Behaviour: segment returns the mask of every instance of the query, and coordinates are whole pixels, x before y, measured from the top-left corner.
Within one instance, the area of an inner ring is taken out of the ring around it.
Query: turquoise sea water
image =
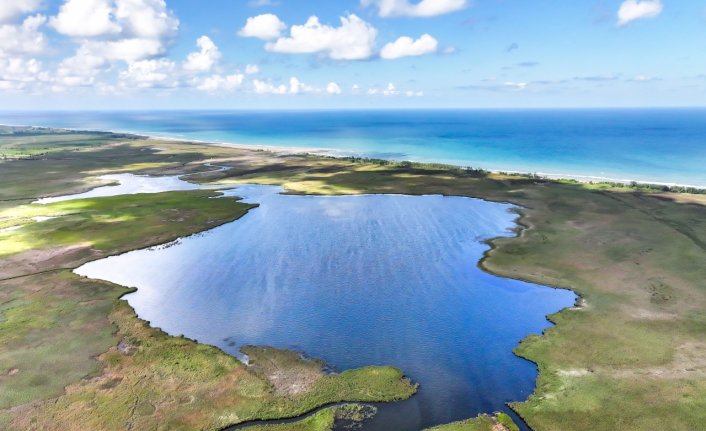
[[[183,334],[237,355],[240,346],[249,344],[291,348],[324,360],[337,370],[373,365],[400,366],[420,387],[419,393],[409,400],[380,407],[378,414],[362,428],[366,431],[418,431],[426,427],[502,410],[509,412],[505,402],[525,400],[534,388],[536,366],[513,355],[512,350],[522,338],[551,326],[544,316],[574,304],[576,296],[571,292],[494,276],[476,266],[492,237],[512,235],[515,216],[510,205],[459,197],[383,195],[339,196],[334,197],[281,195],[275,186],[244,186],[226,193],[261,204],[239,220],[164,247],[141,250],[89,263],[75,270],[78,274],[139,288],[125,297],[140,317],[174,335]]]
[[[325,148],[332,154],[353,155],[402,160],[442,162],[495,170],[531,172],[569,176],[706,186],[706,109],[613,109],[609,110],[484,110],[389,111],[215,112],[198,111],[126,112],[0,113],[0,123],[133,132],[176,138],[230,143],[284,147]]]

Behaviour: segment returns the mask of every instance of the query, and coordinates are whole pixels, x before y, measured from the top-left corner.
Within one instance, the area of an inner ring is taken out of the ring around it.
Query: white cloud
[[[662,79],[658,77],[657,77],[642,75],[638,75],[631,79],[627,79],[628,82],[650,82],[659,81]]]
[[[240,30],[238,34],[243,37],[253,37],[265,40],[277,39],[286,28],[286,24],[279,19],[275,14],[263,14],[257,16],[248,18],[244,27]]]
[[[623,26],[635,20],[657,17],[663,10],[663,6],[660,0],[625,0],[621,5],[618,11],[618,25]]]
[[[95,55],[101,55],[109,60],[120,60],[128,62],[132,62],[162,55],[166,50],[166,46],[159,40],[155,39],[133,38],[123,39],[113,41],[87,41],[83,46]]]
[[[289,92],[292,94],[299,94],[302,88],[302,84],[297,77],[293,77],[291,78],[290,79],[290,85]]]
[[[506,88],[520,91],[525,89],[528,87],[528,83],[524,82],[515,82],[509,81],[504,83],[504,85]]]
[[[95,55],[103,55],[106,59],[133,62],[164,54],[172,38],[176,35],[180,22],[167,7],[164,0],[66,0],[60,9],[59,14],[51,19],[50,24],[60,33],[73,37],[85,39],[83,46]]]
[[[372,5],[377,7],[379,16],[383,17],[400,16],[423,17],[437,16],[457,11],[466,7],[470,3],[466,0],[423,0],[414,4],[410,3],[409,0],[361,0],[361,3],[365,8]]]
[[[199,51],[188,54],[187,59],[183,66],[185,70],[192,71],[209,71],[220,60],[221,56],[220,50],[210,38],[206,36],[201,36],[196,43],[200,50]]]
[[[270,83],[264,81],[258,80],[253,80],[254,91],[259,94],[287,94],[288,90],[287,86],[283,85],[276,86]]]
[[[258,65],[254,64],[247,64],[245,70],[245,74],[249,75],[258,74],[260,71],[260,69]]]
[[[295,77],[291,77],[289,81],[288,85],[283,84],[277,85],[261,80],[254,80],[253,85],[255,93],[262,94],[273,94],[282,95],[287,94],[294,95],[304,93],[321,92],[321,90],[313,87],[304,83]]]
[[[5,0],[0,3],[0,23],[9,23],[14,21],[14,20],[22,15],[36,11],[41,5],[41,0]]]
[[[386,96],[390,96],[398,94],[400,92],[398,92],[394,83],[389,83],[386,88],[386,89],[382,91],[382,94]]]
[[[128,69],[121,72],[120,75],[121,82],[124,86],[142,88],[167,87],[174,87],[178,84],[175,78],[176,63],[166,58],[161,59],[136,61],[129,64]]]
[[[84,47],[80,47],[74,56],[64,59],[60,64],[54,79],[55,85],[63,87],[89,86],[95,84],[97,76],[109,68],[110,64],[104,57],[95,55]]]
[[[20,25],[0,25],[0,58],[3,57],[17,55],[35,55],[43,52],[46,44],[46,37],[38,30],[46,21],[46,17],[39,15],[27,17]]]
[[[220,91],[232,91],[240,87],[243,83],[245,76],[242,74],[238,73],[226,76],[218,75],[214,75],[205,78],[197,85],[197,89],[208,92],[213,93]]]
[[[163,40],[175,36],[179,27],[179,21],[173,13],[167,9],[166,0],[115,0],[116,7],[115,16],[123,28],[125,34],[131,37],[144,38],[151,38]]]
[[[61,7],[57,16],[53,17],[49,24],[60,33],[74,37],[91,37],[118,34],[122,29],[114,20],[114,10],[113,6],[109,0],[67,0]]]
[[[328,94],[333,94],[337,95],[342,93],[342,91],[340,87],[337,83],[333,82],[331,82],[327,84],[326,91]]]
[[[380,53],[381,58],[391,60],[411,56],[418,56],[435,52],[438,47],[438,42],[435,38],[428,34],[424,34],[419,39],[415,40],[409,37],[404,36],[399,38],[395,41],[387,44],[383,47]]]
[[[421,91],[416,91],[410,90],[400,91],[394,83],[389,82],[386,87],[381,89],[379,88],[372,87],[367,90],[367,95],[372,96],[377,96],[381,95],[386,97],[397,96],[403,95],[409,97],[420,97],[425,94]],[[360,88],[354,88],[354,93],[357,94],[359,89]]]
[[[25,90],[30,84],[47,79],[47,74],[43,72],[41,62],[35,59],[25,59],[17,57],[13,58],[0,58],[0,90]]]
[[[291,27],[290,37],[282,37],[273,42],[266,44],[266,49],[273,52],[288,53],[321,53],[332,59],[341,60],[355,60],[366,59],[372,56],[377,35],[376,29],[352,13],[347,17],[341,17],[341,27],[322,25],[316,16],[310,17],[304,25],[295,25]]]

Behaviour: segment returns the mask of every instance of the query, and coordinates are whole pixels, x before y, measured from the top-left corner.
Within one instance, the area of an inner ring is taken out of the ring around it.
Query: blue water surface
[[[387,406],[363,429],[409,431],[506,409],[505,402],[523,400],[532,392],[537,372],[534,365],[511,354],[520,339],[549,327],[545,316],[575,303],[574,293],[489,275],[477,267],[489,238],[510,235],[516,215],[510,211],[511,205],[459,197],[382,195],[324,197],[280,195],[274,186],[245,186],[227,193],[261,205],[243,218],[210,231],[181,240],[178,245],[142,250],[89,263],[76,270],[79,274],[139,288],[126,298],[140,316],[173,335],[182,334],[238,355],[238,347],[249,344],[291,348],[322,359],[339,370],[370,365],[396,365],[422,386],[413,399]]]
[[[534,172],[559,175],[706,186],[706,109],[596,109],[592,110],[507,110],[301,111],[236,112],[222,111],[104,112],[0,113],[0,123],[134,132],[178,138],[241,144],[285,147],[325,148],[332,154],[355,155],[402,160],[442,162],[495,170]]]

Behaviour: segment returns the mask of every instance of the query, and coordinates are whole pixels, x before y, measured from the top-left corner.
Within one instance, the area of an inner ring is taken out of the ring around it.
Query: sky
[[[333,1],[275,0],[0,0],[0,110],[109,109],[250,109],[481,108],[628,107],[706,106],[706,0],[339,0]]]

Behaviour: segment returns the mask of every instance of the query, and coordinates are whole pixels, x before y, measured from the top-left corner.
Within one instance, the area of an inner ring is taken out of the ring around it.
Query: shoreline
[[[627,389],[613,383],[626,381],[613,371],[617,356],[621,370],[647,376],[655,366],[671,368],[660,363],[661,355],[672,352],[692,337],[680,327],[667,326],[670,320],[680,318],[680,313],[664,317],[663,307],[670,306],[684,315],[698,305],[698,289],[700,268],[694,273],[697,255],[692,237],[675,234],[683,225],[698,232],[704,201],[699,197],[699,205],[682,204],[676,199],[660,199],[670,193],[654,193],[655,200],[643,199],[639,188],[635,193],[617,187],[600,192],[578,184],[496,176],[482,179],[437,173],[428,165],[428,182],[398,180],[393,184],[382,174],[361,177],[366,183],[379,185],[359,194],[382,194],[463,196],[518,206],[514,234],[488,239],[485,253],[478,266],[487,273],[574,292],[578,296],[576,305],[546,317],[552,325],[536,337],[525,338],[513,350],[513,355],[535,365],[538,375],[528,399],[506,404],[520,419],[515,422],[530,428],[566,429],[566,423],[576,424],[577,430],[591,429],[596,422],[607,429],[639,419],[646,429],[662,426],[677,428],[684,418],[641,410],[654,395],[655,387],[635,379]],[[643,287],[653,282],[655,276],[684,282],[675,284],[666,304],[654,302]],[[631,271],[630,281],[603,271],[600,281],[595,278],[595,268],[580,265],[593,260]],[[562,406],[587,400],[615,400],[618,406],[576,412]],[[679,367],[663,377],[657,390],[668,390],[688,373]],[[630,339],[605,337],[606,331],[639,330],[646,338],[637,343]],[[122,148],[151,148],[149,139],[130,142],[129,138],[112,140]],[[591,377],[576,374],[567,379],[561,371],[584,370],[583,362],[590,353]],[[183,146],[183,151],[230,153],[222,150],[209,150],[206,145]],[[635,299],[626,300],[613,295],[616,288],[634,294]],[[329,164],[354,173],[357,164],[333,163],[332,157]],[[685,404],[679,400],[666,401],[670,412]],[[601,379],[602,386],[581,386],[586,379]],[[298,189],[301,194],[318,190],[315,184]],[[687,420],[700,420],[697,412],[686,410]],[[627,251],[627,257],[615,254],[615,244],[621,244],[617,251]],[[658,328],[651,324],[654,315],[662,322]],[[290,159],[296,162],[309,163],[313,158]],[[324,189],[325,194],[338,194],[336,188]],[[547,403],[545,399],[560,399],[561,403]],[[395,163],[380,170],[396,170]],[[260,157],[276,157],[271,153],[262,152]],[[644,364],[633,364],[636,354]],[[583,298],[595,299],[587,307]],[[595,348],[585,351],[586,341]],[[691,195],[684,194],[683,199],[688,203]],[[582,316],[579,322],[568,316]],[[674,346],[664,342],[665,338],[673,341]],[[297,178],[303,183],[312,178]],[[581,309],[580,315],[569,310]],[[636,412],[626,418],[625,412]],[[256,156],[244,153],[243,158]],[[636,232],[640,243],[635,244]]]
[[[375,157],[364,157],[365,152],[347,154],[340,150],[323,147],[280,146],[261,144],[252,144],[173,137],[146,132],[108,129],[100,130],[30,125],[0,124],[0,126],[11,127],[30,128],[42,130],[52,130],[83,133],[108,133],[125,135],[150,140],[197,144],[258,151],[264,151],[283,156],[310,155],[343,159],[350,158],[375,159]],[[648,180],[640,180],[625,178],[614,178],[594,175],[544,172],[539,171],[533,172],[520,170],[488,169],[480,167],[472,167],[496,174],[505,174],[527,176],[537,176],[542,179],[546,179],[558,181],[565,180],[575,181],[585,184],[614,184],[652,186],[696,189],[706,191],[706,184],[702,185]],[[407,162],[422,164],[433,164],[446,165],[451,167],[464,168],[462,164],[436,161],[432,160],[424,161],[390,158],[392,159],[380,159],[398,163]]]
[[[538,283],[519,277],[501,275],[485,265],[485,261],[490,258],[493,251],[497,248],[496,241],[503,239],[511,240],[521,238],[526,231],[534,227],[523,220],[527,217],[525,206],[509,201],[498,201],[476,196],[460,195],[432,194],[376,193],[361,193],[348,196],[399,196],[420,197],[429,196],[456,197],[464,199],[476,200],[510,206],[506,210],[515,215],[504,233],[481,240],[487,247],[479,257],[475,265],[482,271],[495,277],[516,280],[554,290],[562,290],[572,292],[576,297],[574,304],[557,310],[550,314],[557,314],[581,305],[582,296],[572,288]],[[294,416],[271,419],[255,419],[226,426],[219,431],[235,431],[259,425],[273,425],[295,423],[308,418],[325,409],[347,404],[358,404],[362,402],[350,401],[342,401],[323,405],[309,411]],[[239,197],[237,201],[254,205],[250,210],[236,219],[219,224],[202,231],[182,236],[171,241],[156,245],[126,251],[102,257],[98,261],[142,250],[147,250],[177,243],[182,240],[202,235],[230,223],[236,223],[251,211],[259,207],[259,203],[246,202],[245,198]],[[172,333],[139,315],[126,297],[138,291],[138,287],[130,287],[106,279],[90,277],[77,271],[89,262],[71,270],[72,273],[83,278],[97,280],[125,287],[127,291],[118,298],[124,300],[133,311],[136,317],[151,327],[172,337],[181,336],[176,333]],[[536,380],[539,376],[540,371],[537,363],[516,353],[515,348],[532,335],[544,336],[545,332],[556,325],[546,314],[545,318],[550,325],[538,334],[530,333],[523,337],[511,351],[512,355],[535,366],[535,379],[531,394],[537,390]],[[520,413],[513,408],[513,404],[527,402],[527,398],[504,403],[507,410],[502,412],[510,415],[522,431],[531,431],[532,429]],[[238,354],[231,353],[216,345],[188,336],[180,335],[195,343],[212,347],[227,355],[232,356],[247,365]],[[380,408],[395,403],[389,401],[363,402]],[[234,190],[250,184],[242,184],[227,188],[214,190],[222,193],[229,190]],[[498,410],[482,412],[467,419],[473,419],[484,414],[493,414]],[[318,198],[333,198],[341,195],[325,195]],[[446,422],[434,426],[448,425]]]

